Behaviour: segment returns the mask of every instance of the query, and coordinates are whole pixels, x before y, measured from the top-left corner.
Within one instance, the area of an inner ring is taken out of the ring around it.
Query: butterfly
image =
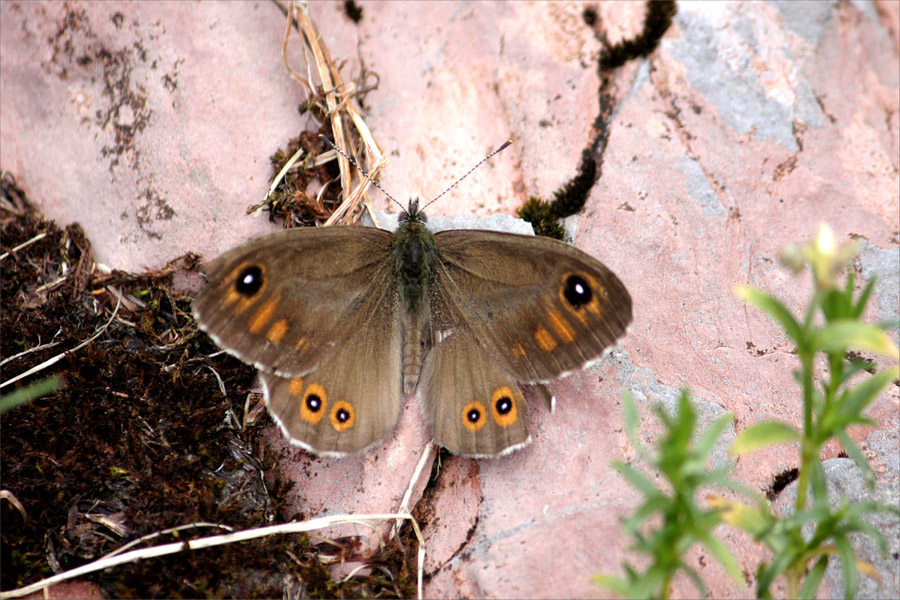
[[[589,255],[565,243],[549,238],[479,230],[454,230],[431,233],[417,199],[400,215],[397,232],[358,226],[288,229],[250,240],[223,254],[207,266],[208,283],[192,305],[197,324],[223,349],[258,368],[269,412],[292,442],[321,455],[338,456],[366,448],[389,434],[397,423],[405,396],[418,392],[435,442],[457,455],[495,458],[527,445],[526,406],[520,386],[548,382],[582,368],[596,360],[623,335],[632,318],[632,301],[626,288],[611,270]]]

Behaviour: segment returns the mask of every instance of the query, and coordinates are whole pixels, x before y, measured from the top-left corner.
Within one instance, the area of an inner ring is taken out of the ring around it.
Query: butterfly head
[[[419,199],[414,197],[409,203],[407,208],[401,212],[398,219],[400,226],[414,223],[425,224],[427,223],[427,216],[419,209]]]

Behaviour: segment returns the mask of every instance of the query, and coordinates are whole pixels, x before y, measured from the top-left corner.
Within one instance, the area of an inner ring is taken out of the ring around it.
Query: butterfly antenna
[[[512,140],[507,140],[498,148],[489,154],[484,158],[437,196],[423,206],[420,210],[424,210],[426,207],[435,202],[441,197],[447,193],[467,177],[480,166],[494,156],[512,144]]]
[[[339,148],[325,136],[319,133],[319,137],[327,143],[337,152],[346,158],[364,177],[386,196],[400,206],[400,208],[405,210],[405,207],[390,194],[380,186],[376,180],[369,176],[368,172],[359,165],[354,159]]]

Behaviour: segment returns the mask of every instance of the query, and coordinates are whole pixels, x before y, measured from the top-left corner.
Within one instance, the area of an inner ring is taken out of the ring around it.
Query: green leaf
[[[630,531],[639,531],[643,522],[648,518],[657,513],[664,513],[669,506],[670,502],[665,496],[660,495],[656,495],[649,498],[637,508],[633,514],[623,521],[623,526]]]
[[[802,437],[794,427],[785,423],[776,421],[762,421],[747,428],[740,433],[733,442],[729,452],[733,456],[740,456],[757,450],[764,447],[781,443],[792,443],[801,441]]]
[[[640,418],[636,404],[631,390],[625,390],[622,394],[622,403],[623,417],[626,434],[630,442],[642,458],[646,459],[648,452],[641,442],[639,435]]]
[[[827,321],[831,321],[849,317],[852,310],[852,288],[846,292],[836,289],[832,289],[825,292],[822,298],[822,311],[825,316]]]
[[[807,574],[799,593],[799,598],[806,599],[813,599],[815,598],[822,579],[825,573],[828,562],[828,555],[823,555],[817,560],[812,568]]]
[[[831,353],[833,352],[842,353],[849,348],[853,348],[875,352],[894,360],[900,360],[900,350],[887,335],[886,332],[874,325],[850,319],[840,319],[830,323],[815,336],[813,345],[815,349]]]
[[[870,403],[876,399],[883,389],[900,377],[900,367],[893,367],[879,372],[864,381],[858,385],[845,391],[842,395],[839,404],[839,412],[843,415],[860,416]]]
[[[770,583],[763,585],[762,581],[764,576],[766,576],[770,567],[765,563],[760,563],[757,569],[756,576],[757,584],[756,597],[762,600],[771,600],[772,598],[771,592],[769,588]]]
[[[726,570],[729,574],[734,582],[739,585],[743,584],[744,580],[740,567],[727,547],[718,539],[710,535],[705,535],[700,538],[701,542]]]
[[[868,513],[883,512],[885,507],[873,503],[872,510],[865,510],[858,514],[853,514],[846,519],[844,526],[840,529],[848,533],[857,533],[866,535],[872,539],[877,545],[883,557],[887,554],[887,544],[882,532],[870,523],[863,515]]]
[[[847,538],[841,535],[833,537],[834,544],[837,548],[841,559],[842,569],[844,577],[845,591],[845,598],[852,599],[855,595],[858,583],[858,574],[856,566],[856,557],[851,545]]]
[[[708,427],[696,442],[694,448],[694,455],[705,460],[711,453],[713,448],[721,435],[733,421],[733,415],[729,414],[722,417]]]
[[[62,381],[60,377],[56,376],[52,376],[43,380],[34,383],[26,387],[14,391],[6,395],[0,397],[0,414],[4,413],[11,409],[45,395],[51,394],[61,387]]]
[[[873,488],[875,483],[874,478],[874,474],[867,460],[858,446],[850,437],[845,430],[842,429],[834,432],[834,436],[838,439],[848,456],[853,459],[858,468],[860,469],[869,488]]]
[[[629,465],[620,461],[615,461],[613,466],[631,485],[639,490],[643,494],[649,497],[661,495],[661,491],[657,487],[650,479]]]
[[[679,445],[686,448],[689,444],[694,432],[697,416],[694,408],[690,401],[688,392],[682,389],[679,401],[679,410],[676,425],[672,432],[673,436],[673,441],[677,441]]]
[[[732,289],[735,296],[753,305],[773,318],[780,323],[790,337],[799,345],[803,338],[800,326],[784,305],[775,297],[760,289],[744,285],[736,285]]]
[[[814,501],[817,506],[828,507],[827,484],[824,469],[821,460],[815,460],[808,464],[810,485],[814,496]]]
[[[871,293],[872,292],[877,278],[873,276],[868,282],[859,297],[850,315],[851,318],[858,319],[862,316]]]
[[[785,529],[799,528],[810,523],[819,523],[820,525],[829,519],[832,515],[830,506],[826,503],[824,505],[802,510],[791,514],[783,519]]]
[[[710,506],[721,511],[721,517],[724,522],[743,530],[755,537],[761,534],[770,527],[772,522],[776,518],[771,514],[736,501],[732,501],[719,497],[708,497],[707,502]]]
[[[847,356],[849,364],[845,365],[843,374],[841,378],[844,381],[849,380],[852,376],[861,371],[865,371],[873,375],[876,370],[874,361],[852,356]]]
[[[699,593],[699,597],[703,599],[707,598],[706,589],[707,587],[700,576],[695,569],[687,566],[683,566],[684,570],[693,581]],[[669,595],[667,593],[667,598]]]
[[[757,578],[757,593],[758,597],[766,597],[770,596],[769,588],[777,577],[785,571],[793,562],[797,557],[797,553],[793,548],[789,547],[782,552],[774,556],[772,561],[766,565],[761,565]]]
[[[591,582],[595,585],[603,587],[609,590],[617,596],[625,598],[633,597],[632,589],[627,580],[610,575],[604,574],[596,574],[591,577]]]

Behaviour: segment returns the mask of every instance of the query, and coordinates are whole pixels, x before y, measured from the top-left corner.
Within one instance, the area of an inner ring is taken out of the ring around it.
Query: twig
[[[305,151],[301,146],[285,164],[274,179],[263,200],[263,202],[256,211],[254,211],[253,216],[256,217],[262,210],[269,198],[279,185],[288,171],[301,157]]]
[[[206,367],[213,373],[217,380],[220,391],[223,396],[227,398],[227,395],[224,383],[220,375],[210,365]]]
[[[60,344],[60,342],[50,342],[50,343],[39,345],[9,357],[0,361],[0,366],[1,366],[11,361],[24,356],[28,354],[40,351],[49,348],[53,347]]]
[[[14,494],[8,490],[0,490],[0,499],[4,499],[8,501],[19,511],[23,518],[25,522],[28,522],[28,516],[24,508],[24,507]]]
[[[223,524],[199,522],[169,528],[146,535],[127,543],[106,555],[107,558],[121,554],[130,548],[140,544],[165,535],[190,529],[198,529],[202,527],[217,528],[223,529],[233,533],[234,528]]]
[[[39,293],[51,290],[57,287],[61,284],[67,279],[67,275],[62,276],[50,282],[44,284],[35,289],[33,293]],[[62,265],[65,267],[65,264]]]
[[[310,98],[314,96],[315,92],[314,88],[311,82],[311,72],[308,79],[301,77],[290,65],[287,54],[289,41],[293,22],[293,13],[294,7],[293,2],[289,0],[288,5],[285,11],[287,18],[287,23],[283,41],[282,53],[283,63],[288,71],[289,75],[307,88]],[[301,43],[301,48],[303,48],[305,55],[305,48]],[[307,67],[309,63],[307,59]]]
[[[297,22],[313,54],[324,92],[332,127],[335,142],[340,145],[345,145],[343,121],[339,112],[335,85],[329,65],[330,61],[327,56],[327,52],[321,42],[319,33],[309,15],[307,5],[296,2],[291,6],[297,7]],[[349,162],[344,157],[338,157],[342,187],[345,197],[350,195],[352,182]]]
[[[331,117],[332,129],[336,146],[347,150],[347,155],[357,156],[353,149],[353,140],[346,134],[347,118],[353,124],[363,142],[363,147],[368,157],[369,175],[374,178],[389,162],[385,159],[370,130],[353,104],[354,85],[343,81],[339,70],[332,59],[309,12],[309,6],[306,2],[290,1],[287,6],[279,5],[288,18],[283,43],[283,61],[291,77],[302,83],[309,91],[311,101],[317,97],[314,93],[319,88],[313,85],[312,64],[314,60],[320,81],[326,107],[316,100],[321,109]],[[348,214],[361,204],[372,214],[371,206],[366,195],[370,181],[359,176],[357,188],[352,189],[353,173],[346,158],[337,155],[343,200],[324,224],[328,226],[345,222]],[[286,52],[296,10],[297,29],[301,36],[301,45],[307,65],[308,78],[301,77],[288,63]],[[328,155],[330,160],[335,155],[329,152],[317,157],[316,165]],[[312,51],[313,61],[307,56],[307,47]]]
[[[11,254],[16,252],[44,238],[48,235],[48,232],[44,232],[37,235],[25,242],[13,248],[8,252],[3,253],[0,257],[0,261],[6,258]]]
[[[106,287],[96,291],[101,294],[104,291],[110,293],[120,301],[124,303],[128,311],[133,312],[137,312],[138,308],[143,309],[147,308],[147,304],[139,299],[123,293],[114,285],[107,285]]]
[[[435,447],[433,440],[430,440],[426,445],[415,469],[408,486],[400,503],[399,507],[396,512],[399,514],[411,514],[409,504],[414,490],[421,476],[425,466],[430,458]],[[394,531],[395,536],[399,529],[400,523],[399,519],[395,522]]]
[[[76,577],[135,561],[173,554],[186,550],[202,549],[274,535],[301,533],[345,523],[367,525],[364,521],[381,521],[401,518],[410,520],[419,542],[418,561],[418,578],[417,585],[418,597],[422,599],[422,591],[425,553],[423,536],[417,522],[411,515],[389,514],[372,514],[370,515],[334,515],[297,523],[288,523],[173,543],[136,550],[112,556],[108,556],[74,569],[53,576],[24,587],[0,593],[0,600],[24,596]]]
[[[121,304],[121,300],[118,300],[112,315],[103,327],[93,336],[72,349],[57,355],[50,359],[9,380],[0,383],[0,388],[4,387],[40,371],[60,361],[68,354],[73,353],[87,345],[99,337],[105,331],[115,318]]]

